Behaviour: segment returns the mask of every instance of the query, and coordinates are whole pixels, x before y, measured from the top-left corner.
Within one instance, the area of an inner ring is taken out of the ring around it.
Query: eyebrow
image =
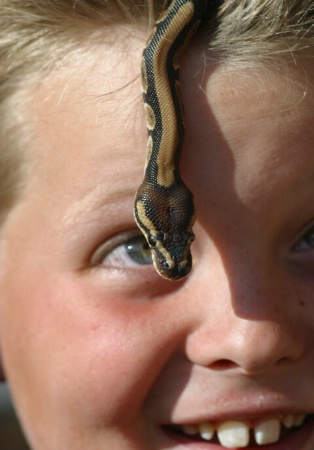
[[[77,224],[82,222],[82,217],[91,218],[91,213],[93,213],[93,221],[95,212],[104,213],[104,209],[110,208],[112,211],[112,206],[130,201],[135,198],[135,191],[129,188],[119,189],[109,192],[111,193],[105,191],[103,186],[98,186],[94,189],[86,193],[86,195],[74,204],[67,212],[64,216],[62,223],[67,228],[72,228]],[[133,207],[129,209],[133,214]],[[86,222],[85,218],[84,222]]]
[[[313,170],[304,176],[304,172],[303,171],[303,176],[300,175],[296,177],[292,181],[289,186],[289,192],[294,193],[298,193],[298,192],[303,190],[307,187],[312,186],[314,185],[314,168]]]

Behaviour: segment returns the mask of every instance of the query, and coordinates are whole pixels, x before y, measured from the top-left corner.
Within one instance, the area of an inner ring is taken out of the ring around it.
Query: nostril
[[[229,359],[221,359],[214,361],[210,366],[211,369],[217,371],[221,371],[230,370],[239,367],[239,365],[235,362]],[[290,364],[291,360],[287,357],[284,357],[277,361],[277,364],[284,366]],[[253,370],[252,367],[249,371]]]
[[[277,364],[280,365],[287,365],[291,363],[291,358],[287,357],[283,357],[277,361]]]
[[[210,365],[210,368],[213,370],[220,371],[232,369],[236,367],[237,365],[233,361],[226,359],[221,359],[214,362]]]

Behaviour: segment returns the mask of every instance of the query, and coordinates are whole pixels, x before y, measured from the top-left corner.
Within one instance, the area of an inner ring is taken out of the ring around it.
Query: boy
[[[24,430],[33,450],[104,449],[129,450],[219,450],[225,448],[254,448],[265,445],[272,450],[314,450],[314,321],[313,284],[314,265],[313,146],[313,2],[268,0],[215,2],[207,27],[190,45],[183,58],[180,72],[186,127],[181,174],[194,194],[197,213],[192,273],[182,281],[170,282],[159,277],[152,266],[151,256],[133,218],[134,195],[142,179],[147,137],[139,76],[142,51],[149,34],[147,25],[148,9],[152,25],[160,8],[159,1],[140,6],[130,1],[48,1],[25,2],[3,0],[0,4],[1,62],[1,164],[3,168],[0,301],[0,342],[2,362]]]

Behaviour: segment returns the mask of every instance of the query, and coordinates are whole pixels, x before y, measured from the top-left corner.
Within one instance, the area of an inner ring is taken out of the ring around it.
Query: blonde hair
[[[27,81],[42,71],[52,69],[56,63],[77,48],[86,47],[103,38],[104,30],[114,24],[133,23],[144,22],[151,28],[165,0],[31,0],[26,2],[19,0],[0,0],[0,218],[12,205],[22,187],[23,157],[24,156],[19,117],[16,113],[16,97]],[[239,58],[248,61],[266,59],[275,59],[280,56],[293,55],[302,52],[311,55],[314,44],[314,1],[306,0],[209,0],[209,14],[203,29],[209,48],[221,59]]]
[[[295,55],[300,52],[305,53],[308,49],[312,50],[314,42],[314,0],[225,0],[221,5],[217,13],[212,39],[210,45],[215,50],[231,57],[243,57],[241,58],[274,60],[280,56],[291,56],[293,60]]]

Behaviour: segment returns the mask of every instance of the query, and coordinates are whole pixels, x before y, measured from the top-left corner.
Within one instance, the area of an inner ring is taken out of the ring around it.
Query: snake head
[[[158,274],[164,278],[170,280],[179,280],[186,276],[190,273],[192,265],[192,258],[190,248],[191,244],[194,240],[194,234],[192,230],[195,220],[195,211],[192,194],[184,184],[178,180],[172,188],[167,188],[160,186],[155,186],[145,179],[136,194],[134,212],[135,221],[145,237],[152,253],[152,258],[154,266]]]
[[[184,230],[186,231],[162,232],[150,232],[147,237],[147,240],[152,253],[153,264],[156,270],[163,278],[171,280],[179,280],[188,275],[191,270],[192,264],[192,258],[190,248],[190,246],[194,239],[194,235],[192,230]]]

